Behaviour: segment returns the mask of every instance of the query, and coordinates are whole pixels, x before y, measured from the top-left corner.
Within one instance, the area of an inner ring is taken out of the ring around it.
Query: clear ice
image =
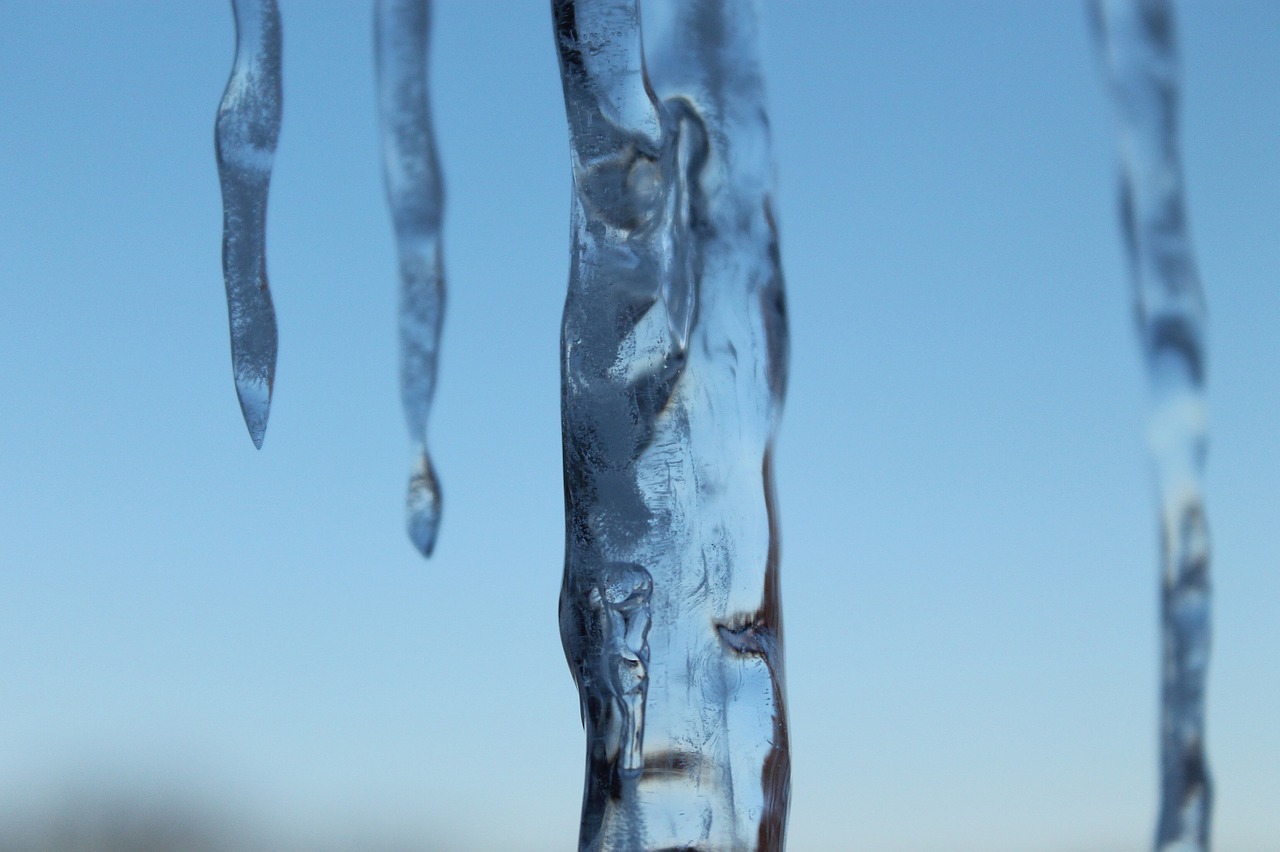
[[[787,331],[776,227],[771,208],[772,165],[757,44],[758,4],[729,0],[694,0],[645,7],[667,25],[652,34],[647,72],[637,0],[553,0],[553,15],[569,128],[573,181],[571,270],[562,328],[562,418],[566,491],[566,559],[560,606],[561,636],[580,697],[587,747],[580,850],[782,850],[789,800],[790,764],[785,706],[772,443],[786,385]]]
[[[1173,15],[1168,0],[1094,0],[1089,7],[1096,41],[1117,115],[1120,162],[1120,217],[1132,281],[1136,319],[1152,397],[1149,435],[1160,505],[1162,598],[1161,801],[1154,847],[1162,852],[1208,850],[1212,792],[1204,745],[1205,680],[1210,640],[1210,546],[1202,496],[1202,477],[1207,447],[1204,362],[1205,305],[1187,230],[1177,132],[1178,70]]]
[[[278,341],[276,319],[267,278],[265,255],[265,228],[268,190],[281,119],[281,21],[275,0],[232,0],[237,36],[234,65],[215,119],[215,146],[224,208],[223,267],[228,305],[234,380],[242,414],[254,444],[260,450],[266,429],[273,387]]]
[[[406,521],[410,539],[425,556],[430,556],[435,545],[441,510],[441,496],[438,481],[426,447],[427,423],[436,382],[437,359],[444,304],[444,287],[441,248],[443,186],[431,125],[428,80],[428,55],[431,3],[427,0],[376,0],[375,29],[379,113],[383,151],[383,174],[398,245],[400,277],[399,321],[401,398],[412,443],[411,470],[406,501]]]

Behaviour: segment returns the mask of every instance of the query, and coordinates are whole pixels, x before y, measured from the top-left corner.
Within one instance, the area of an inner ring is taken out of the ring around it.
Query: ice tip
[[[260,424],[247,424],[249,431],[251,440],[254,445],[256,450],[261,450],[265,436],[265,423]]]
[[[249,382],[236,381],[237,394],[243,418],[251,439],[257,450],[261,449],[265,435],[270,410],[271,394],[270,388],[266,383],[253,381]]]
[[[438,481],[428,456],[424,452],[415,459],[409,481],[406,498],[406,527],[410,540],[423,556],[429,558],[433,553],[440,523],[441,509],[441,497]]]
[[[434,512],[423,510],[415,512],[411,510],[408,514],[407,521],[407,531],[410,539],[418,551],[426,558],[430,558],[433,554],[439,527],[439,511]]]

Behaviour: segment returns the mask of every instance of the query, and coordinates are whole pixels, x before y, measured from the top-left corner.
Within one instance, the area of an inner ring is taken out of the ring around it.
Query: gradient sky
[[[431,440],[447,503],[436,558],[423,563],[401,532],[407,445],[395,387],[395,254],[379,176],[369,4],[284,0],[285,114],[271,193],[268,260],[281,337],[274,405],[263,451],[252,449],[232,389],[220,261],[221,210],[211,137],[235,42],[229,3],[4,1],[0,40],[0,566],[0,829],[103,791],[141,801],[184,802],[300,844],[409,840],[403,848],[567,850],[576,838],[584,744],[555,618],[563,545],[557,338],[569,250],[567,137],[546,1],[437,3],[433,104],[447,185],[448,314]],[[1112,124],[1080,4],[1073,2],[796,2],[766,4],[766,54],[792,333],[791,383],[778,451],[793,778],[790,849],[925,852],[1108,852],[1149,847],[1156,802],[1157,592],[1155,514],[1144,441],[1145,394],[1115,218]],[[1280,3],[1178,3],[1184,66],[1183,147],[1191,224],[1210,310],[1208,508],[1215,549],[1208,748],[1217,783],[1216,851],[1263,852],[1280,847],[1280,446]]]

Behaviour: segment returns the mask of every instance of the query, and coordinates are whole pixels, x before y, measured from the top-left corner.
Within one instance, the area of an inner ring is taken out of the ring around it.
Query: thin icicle
[[[1162,554],[1162,643],[1161,806],[1154,847],[1162,852],[1201,852],[1208,849],[1212,793],[1204,746],[1204,699],[1210,636],[1210,547],[1202,494],[1202,478],[1207,445],[1204,388],[1204,301],[1188,235],[1177,136],[1178,69],[1172,10],[1167,0],[1094,0],[1089,9],[1119,123],[1121,221],[1133,285],[1136,318],[1152,394],[1150,438],[1159,495]]]
[[[223,265],[229,315],[234,381],[243,416],[254,445],[260,449],[265,434],[273,388],[278,339],[276,320],[266,273],[265,232],[268,189],[281,120],[281,21],[275,0],[232,0],[237,36],[235,61],[216,118],[215,141],[224,212]]]
[[[399,316],[401,396],[412,445],[411,471],[406,502],[407,529],[412,542],[426,557],[431,555],[437,537],[441,508],[439,484],[427,450],[427,423],[436,382],[437,360],[444,305],[444,286],[440,239],[443,199],[443,188],[431,124],[428,79],[428,58],[431,4],[428,0],[376,0],[375,29],[380,126],[382,135],[384,180],[396,234],[401,279]]]

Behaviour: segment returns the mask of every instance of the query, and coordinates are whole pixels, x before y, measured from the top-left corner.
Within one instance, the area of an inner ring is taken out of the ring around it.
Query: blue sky
[[[573,845],[580,794],[583,735],[555,624],[563,535],[558,406],[558,326],[569,261],[567,138],[546,2],[438,3],[433,66],[437,129],[449,194],[445,238],[449,301],[431,442],[447,501],[436,558],[423,563],[400,529],[407,448],[396,392],[394,248],[379,175],[369,7],[363,3],[284,1],[285,114],[271,194],[268,261],[282,338],[274,403],[263,451],[249,443],[232,389],[219,258],[221,215],[212,144],[213,117],[231,63],[234,27],[225,2],[6,2],[0,41],[0,363],[0,684],[0,821],[19,822],[89,790],[188,801],[300,844],[425,837],[441,848],[555,850]],[[1080,5],[1066,2],[806,2],[766,4],[766,50],[792,338],[791,384],[778,449],[789,699],[794,755],[790,848],[1000,852],[1141,849],[1150,843],[1156,798],[1156,533],[1144,436],[1145,396],[1114,213],[1112,124]],[[1214,541],[1215,628],[1207,742],[1218,788],[1218,852],[1262,852],[1280,843],[1279,537],[1280,293],[1280,4],[1177,4],[1184,63],[1183,147],[1191,225],[1210,309],[1208,510]]]

